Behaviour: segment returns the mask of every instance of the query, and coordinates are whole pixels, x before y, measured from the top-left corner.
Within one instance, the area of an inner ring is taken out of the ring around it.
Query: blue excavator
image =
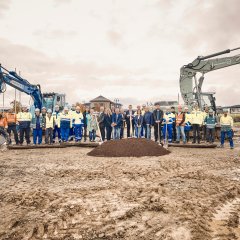
[[[31,109],[39,108],[41,111],[42,107],[45,107],[53,111],[56,104],[59,105],[60,109],[63,109],[66,103],[65,102],[65,94],[51,93],[42,93],[41,91],[41,87],[39,84],[37,85],[30,84],[26,79],[24,79],[18,75],[15,71],[10,71],[0,65],[0,94],[5,92],[6,90],[6,85],[8,85],[14,88],[31,96],[33,100],[33,105]]]

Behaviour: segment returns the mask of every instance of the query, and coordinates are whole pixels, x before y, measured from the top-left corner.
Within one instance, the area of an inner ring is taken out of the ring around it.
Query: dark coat
[[[158,116],[158,111],[156,108],[153,112],[153,118],[154,124],[157,124],[156,121],[160,121],[160,125],[162,123],[163,119],[163,111],[161,110],[159,110],[159,119]]]
[[[104,123],[105,121],[105,127],[111,127],[112,121],[112,115],[105,114]]]
[[[100,128],[104,128],[105,126],[105,113],[103,112],[101,112],[98,117],[98,121],[99,125]]]
[[[130,123],[130,115],[129,117],[130,113],[129,115],[129,110],[127,110],[125,115],[125,119],[128,126]],[[135,113],[132,109],[132,122],[134,122],[134,113]]]
[[[117,124],[116,125],[115,127],[117,128],[120,128],[122,124],[122,115],[120,112],[119,114],[113,113],[112,116],[112,122]]]
[[[145,112],[144,116],[143,117],[144,125],[149,124],[149,125],[153,125],[153,116],[152,112],[148,111],[150,112]]]
[[[134,118],[134,122],[135,126],[139,127],[137,126],[140,126],[138,125],[143,126],[143,117],[141,114],[138,119],[138,115],[137,114]]]

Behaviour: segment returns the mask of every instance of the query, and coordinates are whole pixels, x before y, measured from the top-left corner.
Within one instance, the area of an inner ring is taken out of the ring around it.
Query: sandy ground
[[[200,240],[228,240],[240,239],[240,227],[239,222],[240,214],[240,148],[239,143],[233,151],[228,148],[222,149],[193,149],[171,148],[172,154],[160,157],[124,158],[101,158],[91,157],[86,155],[91,149],[84,148],[21,150],[12,150],[0,154],[0,239],[18,240],[53,239],[133,239]]]

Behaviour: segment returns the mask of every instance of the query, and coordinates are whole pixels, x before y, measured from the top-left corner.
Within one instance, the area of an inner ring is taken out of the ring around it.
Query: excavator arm
[[[180,70],[180,88],[181,94],[185,104],[190,106],[197,103],[202,110],[206,102],[206,97],[208,100],[208,104],[209,102],[211,107],[216,111],[214,92],[202,92],[202,86],[204,79],[204,74],[216,70],[224,68],[238,64],[240,64],[240,55],[233,56],[221,58],[213,58],[213,57],[229,53],[236,50],[240,49],[240,48],[236,48],[231,50],[230,49],[217,53],[202,57],[197,57],[192,63],[183,66]],[[202,75],[198,80],[196,74],[201,73]]]
[[[33,85],[31,84],[26,80],[20,77],[17,73],[13,71],[9,71],[0,65],[0,93],[2,93],[6,91],[6,84],[16,89],[29,95],[33,98],[34,102],[34,107],[37,108],[41,109],[42,105],[42,97],[40,85]]]

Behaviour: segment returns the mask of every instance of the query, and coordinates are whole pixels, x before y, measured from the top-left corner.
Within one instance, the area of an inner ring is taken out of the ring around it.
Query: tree
[[[15,112],[15,108],[16,109],[16,113],[20,112],[22,107],[21,103],[18,101],[14,100],[9,104],[11,105],[14,112]]]

